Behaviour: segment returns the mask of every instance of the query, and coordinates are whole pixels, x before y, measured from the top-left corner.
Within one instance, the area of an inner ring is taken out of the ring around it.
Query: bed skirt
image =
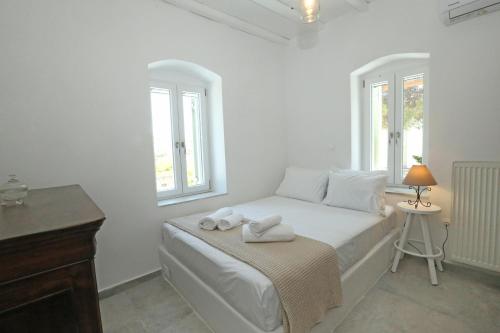
[[[222,298],[173,256],[161,244],[159,252],[163,276],[191,306],[203,322],[216,333],[261,333],[265,332],[246,319]],[[312,333],[321,333],[332,332],[345,318],[353,308],[375,284],[388,269],[394,254],[393,242],[398,238],[399,229],[395,228],[376,245],[366,256],[354,265],[341,276],[341,280],[344,297],[344,302],[342,306],[328,311],[323,320],[312,329]],[[271,333],[283,333],[282,325]]]

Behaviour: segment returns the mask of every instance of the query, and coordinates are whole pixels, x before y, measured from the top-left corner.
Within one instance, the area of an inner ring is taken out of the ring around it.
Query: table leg
[[[403,248],[405,247],[407,242],[408,236],[411,226],[411,222],[413,215],[412,213],[407,213],[405,225],[400,239],[399,241],[399,245],[402,249]],[[397,249],[396,252],[391,271],[396,272],[399,262],[402,256],[403,252]]]
[[[439,271],[442,272],[444,271],[442,264],[442,262],[441,258],[436,258],[436,265]]]
[[[445,271],[444,270],[442,265],[442,261],[441,257],[437,257],[439,258],[435,258],[435,262],[438,270],[441,272]],[[433,251],[435,250],[434,245],[432,238],[432,236],[429,232],[429,237],[432,250]]]
[[[432,246],[432,242],[428,225],[426,217],[421,215],[420,218],[420,222],[422,230],[423,238],[424,238],[425,250],[427,255],[432,255],[434,254]],[[427,258],[428,265],[431,282],[434,286],[438,284],[436,271],[435,262],[434,258]]]

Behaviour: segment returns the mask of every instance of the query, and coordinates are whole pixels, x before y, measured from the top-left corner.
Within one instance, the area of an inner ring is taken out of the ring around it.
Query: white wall
[[[205,20],[167,5],[160,0],[44,0],[1,0],[0,8],[0,182],[10,173],[16,173],[33,188],[76,183],[81,184],[105,212],[108,218],[98,236],[97,270],[99,287],[103,288],[158,268],[157,251],[162,220],[268,195],[277,187],[288,159],[289,164],[315,167],[350,166],[350,96],[349,73],[372,60],[392,53],[429,52],[431,77],[430,166],[440,186],[434,189],[433,201],[445,207],[444,216],[449,216],[451,164],[455,160],[500,160],[500,104],[498,100],[500,69],[500,12],[448,27],[443,26],[437,18],[437,0],[376,0],[368,13],[344,16],[332,22],[321,32],[319,45],[311,50],[301,50],[292,46],[285,52],[284,48]],[[153,154],[148,97],[148,63],[170,58],[194,62],[219,74],[223,80],[224,118],[229,195],[182,205],[156,207]]]
[[[0,181],[4,182],[8,174],[15,173],[33,188],[80,183],[107,215],[107,220],[98,235],[98,249],[96,261],[99,288],[104,288],[158,268],[157,251],[162,221],[170,217],[192,213],[268,195],[278,186],[286,161],[286,138],[284,125],[283,48],[174,8],[158,0],[1,0],[0,6]],[[148,63],[171,58],[194,62],[211,70],[222,76],[228,187],[229,195],[191,203],[160,208],[156,207],[153,153],[148,95]]]
[[[300,50],[290,46],[287,55],[287,99],[288,155],[290,164],[317,167],[350,166],[350,73],[374,59],[395,53],[430,52],[430,148],[429,165],[439,185],[433,189],[432,200],[445,208],[442,217],[449,217],[451,201],[450,195],[452,162],[458,160],[500,160],[500,105],[499,101],[500,53],[500,11],[448,27],[443,25],[438,19],[437,0],[378,0],[371,3],[369,12],[345,16],[332,22],[320,33],[318,46],[309,50]],[[392,197],[391,202],[399,201],[402,197]]]

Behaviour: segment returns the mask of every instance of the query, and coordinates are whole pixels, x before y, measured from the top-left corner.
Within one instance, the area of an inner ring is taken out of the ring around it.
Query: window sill
[[[415,196],[416,194],[415,190],[410,189],[407,187],[392,186],[388,186],[385,191],[385,193],[389,194],[400,195]],[[428,191],[425,191],[421,196],[422,198],[426,198],[430,196],[429,195]]]
[[[190,195],[179,197],[167,199],[158,199],[158,207],[174,205],[205,199],[215,197],[226,195],[227,195],[227,192],[204,192],[206,193],[202,193]]]

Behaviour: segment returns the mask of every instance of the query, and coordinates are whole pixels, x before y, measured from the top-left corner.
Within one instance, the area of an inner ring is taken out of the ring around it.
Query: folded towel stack
[[[248,225],[244,225],[242,229],[242,235],[243,241],[248,243],[255,242],[284,242],[293,241],[295,238],[294,230],[291,226],[284,224],[280,224],[271,228],[261,236],[255,236],[250,230]]]
[[[218,224],[222,218],[225,218],[233,214],[232,208],[224,207],[211,214],[207,216],[202,218],[199,222],[199,226],[201,229],[210,230],[214,230],[216,229]]]
[[[252,233],[256,236],[258,237],[262,236],[265,232],[271,228],[280,224],[282,219],[281,216],[277,215],[272,215],[256,220],[250,220],[249,224],[249,228]]]
[[[251,220],[248,225],[244,225],[242,229],[242,237],[244,242],[283,242],[295,240],[295,234],[293,228],[290,226],[285,224],[281,224],[281,216],[277,215],[273,215],[257,220]]]
[[[217,226],[219,230],[224,231],[237,227],[241,225],[243,220],[243,216],[240,214],[233,214],[219,220]]]
[[[202,218],[199,222],[199,227],[202,229],[211,231],[217,228],[222,231],[229,230],[238,226],[242,224],[243,220],[243,216],[239,214],[233,214],[233,209],[226,207],[222,208],[211,214]]]
[[[260,219],[250,220],[248,224],[243,225],[242,232],[242,238],[244,242],[283,242],[295,240],[295,234],[292,227],[281,223],[282,218],[278,215],[272,215]],[[202,229],[211,231],[217,229],[225,231],[238,227],[243,223],[244,217],[240,214],[235,214],[232,209],[228,207],[224,207],[207,216],[200,219],[199,226]]]

